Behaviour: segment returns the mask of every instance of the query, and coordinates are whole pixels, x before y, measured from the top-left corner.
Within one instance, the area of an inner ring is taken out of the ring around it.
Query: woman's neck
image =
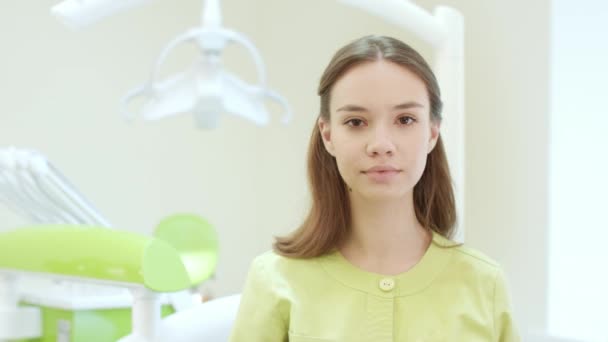
[[[357,266],[367,271],[384,274],[398,274],[406,271],[415,265],[422,257],[426,251],[432,239],[432,234],[419,223],[415,214],[412,193],[400,200],[374,201],[364,199],[355,195],[351,194],[350,202],[351,206],[352,224],[349,237],[340,250],[346,259]]]

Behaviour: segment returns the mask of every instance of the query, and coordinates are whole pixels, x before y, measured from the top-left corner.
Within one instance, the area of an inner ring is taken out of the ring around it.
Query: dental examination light
[[[202,128],[216,128],[221,114],[225,112],[248,120],[260,126],[270,123],[270,116],[265,105],[265,100],[271,100],[284,109],[283,123],[287,123],[291,117],[291,111],[286,100],[276,92],[267,88],[265,67],[259,52],[251,41],[242,34],[222,27],[220,4],[219,0],[207,0],[201,15],[202,26],[188,30],[168,43],[157,59],[149,80],[129,92],[122,100],[122,112],[126,119],[132,120],[138,115],[130,110],[131,102],[136,99],[144,100],[139,113],[145,120],[156,120],[183,113],[193,113],[198,126]],[[67,0],[53,7],[51,12],[67,25],[75,28],[84,27],[114,13],[125,10],[151,0],[114,1],[110,0]],[[222,51],[232,42],[243,46],[254,61],[257,71],[257,84],[248,84],[232,74],[224,70],[221,59]],[[184,43],[194,43],[199,49],[201,53],[187,71],[178,73],[163,80],[159,77],[160,68],[171,51]]]
[[[156,61],[151,77],[148,82],[130,91],[123,100],[123,114],[130,120],[136,115],[128,111],[127,107],[134,98],[142,97],[146,100],[141,109],[141,115],[148,120],[156,120],[177,114],[189,112],[194,114],[197,123],[200,128],[217,128],[220,114],[224,112],[247,119],[261,126],[269,123],[270,118],[264,104],[265,99],[272,100],[284,108],[283,123],[287,123],[292,115],[286,100],[277,93],[266,88],[265,69],[261,56],[251,41],[241,34],[221,27],[221,14],[219,0],[207,0],[202,15],[202,27],[191,29],[177,37],[167,44]],[[231,43],[236,43],[243,46],[254,60],[258,76],[258,84],[250,85],[223,69],[221,55],[225,47]],[[163,81],[159,81],[159,71],[164,61],[172,50],[183,43],[195,43],[202,53],[186,72],[176,74]]]

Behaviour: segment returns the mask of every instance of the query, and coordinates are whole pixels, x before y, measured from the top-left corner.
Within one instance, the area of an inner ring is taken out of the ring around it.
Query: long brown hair
[[[273,247],[276,252],[284,256],[298,258],[308,258],[323,255],[332,251],[343,243],[348,235],[351,224],[350,204],[347,187],[340,175],[335,159],[325,149],[317,122],[315,121],[308,152],[308,179],[312,194],[312,205],[309,213],[299,228],[286,237],[277,237]],[[318,90],[320,98],[320,117],[329,123],[330,117],[329,105],[332,87],[340,77],[353,67],[359,64],[383,59],[404,67],[415,74],[425,83],[429,97],[431,120],[437,123],[441,122],[442,103],[438,83],[431,69],[423,58],[411,47],[397,39],[381,36],[366,36],[352,42],[338,50],[326,68],[321,78]],[[456,220],[456,210],[451,177],[443,144],[440,136],[433,150],[428,154],[426,167],[420,179],[414,188],[414,199],[415,213],[418,220],[425,228],[434,231],[447,238],[452,237]]]

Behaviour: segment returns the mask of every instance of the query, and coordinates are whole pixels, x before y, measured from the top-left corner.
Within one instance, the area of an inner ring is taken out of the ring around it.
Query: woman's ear
[[[430,154],[436,145],[437,142],[440,135],[440,123],[437,123],[433,121],[431,121],[431,132],[429,141],[428,145],[427,154]]]
[[[328,152],[330,155],[334,156],[334,147],[331,138],[330,123],[328,122],[324,119],[320,117],[318,120],[318,127],[324,144],[325,148]]]

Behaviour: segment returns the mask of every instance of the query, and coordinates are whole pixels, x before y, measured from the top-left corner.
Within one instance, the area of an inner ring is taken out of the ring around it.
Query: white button
[[[380,289],[387,292],[392,290],[394,288],[395,284],[395,283],[394,279],[390,278],[384,278],[380,280],[379,285]]]

